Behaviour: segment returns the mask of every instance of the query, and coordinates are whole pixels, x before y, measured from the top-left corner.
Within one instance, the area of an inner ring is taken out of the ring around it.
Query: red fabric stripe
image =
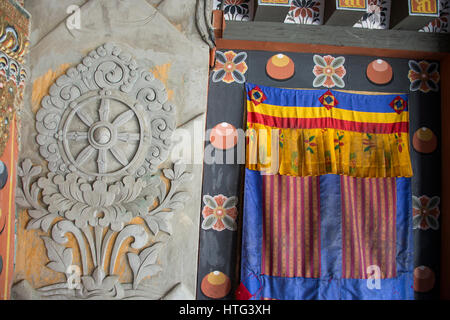
[[[392,199],[393,207],[394,211],[392,213],[393,216],[392,219],[391,229],[392,227],[391,233],[393,236],[391,240],[392,246],[391,259],[392,257],[391,263],[391,267],[392,277],[396,277],[397,276],[396,269],[396,252],[397,234],[396,229],[397,223],[396,219],[397,213],[397,204],[396,200],[397,198],[397,194],[396,179],[391,179],[393,193],[392,191]]]
[[[263,176],[263,215],[263,238],[261,268],[262,274],[281,277],[307,277],[316,278],[320,277],[320,216],[314,217],[318,212],[320,197],[319,177],[295,177],[275,175]],[[313,261],[316,256],[318,261]]]
[[[313,177],[307,177],[309,186],[309,191],[308,195],[309,199],[309,244],[310,252],[309,250],[310,257],[309,255],[310,263],[310,271],[311,277],[314,277],[314,249],[315,251],[314,242],[314,219],[313,215],[314,211],[313,194],[313,185],[312,181]]]
[[[381,134],[398,133],[409,133],[409,126],[408,122],[384,123],[370,123],[358,122],[329,118],[284,118],[265,115],[254,112],[247,112],[247,121],[250,123],[255,123],[278,128],[297,128],[301,129],[324,128],[333,128],[341,130],[353,131],[365,133],[377,133]]]
[[[274,199],[274,183],[275,175],[271,175],[270,178],[270,200],[271,198],[270,205],[270,227],[269,225],[270,231],[270,267],[268,271],[270,275],[271,273],[272,275],[274,268],[274,259],[271,257],[274,257],[274,236],[275,238],[274,231],[274,218],[275,204],[276,206]]]
[[[318,215],[317,222],[317,226],[316,226],[318,231],[316,248],[317,252],[318,260],[318,267],[316,271],[316,276],[320,278],[321,270],[321,245],[320,247],[321,239],[321,229],[320,225],[321,221],[320,208],[320,178],[318,175],[316,178],[316,185],[317,201],[316,206],[317,204],[317,211]]]
[[[266,232],[266,228],[267,228],[266,224],[266,220],[267,210],[265,205],[266,203],[267,181],[266,175],[262,176],[262,184],[263,182],[262,191],[262,199],[263,207],[262,205],[263,211],[263,224],[262,245],[262,267],[261,265],[262,273],[265,274],[266,272],[266,267],[265,269],[266,261],[266,249],[267,251],[266,244],[266,239],[267,241]]]
[[[342,260],[342,278],[367,279],[368,275],[366,270],[369,265],[375,265],[379,267],[383,278],[391,278],[396,276],[396,187],[395,178],[370,178],[366,186],[366,178],[358,178],[341,176],[342,226]],[[349,237],[350,243],[345,242],[346,233]],[[349,248],[349,257],[346,256],[346,248]],[[365,196],[369,196],[367,203]],[[364,231],[368,227],[368,234]],[[345,218],[349,219],[347,224]]]
[[[302,180],[300,180],[301,191],[302,199],[301,206],[300,210],[301,228],[299,236],[301,237],[301,250],[302,260],[301,269],[302,271],[301,273],[304,277],[306,274],[306,261],[305,246],[307,245],[305,240],[306,236],[305,227],[305,214],[307,211],[305,207],[305,191],[304,184]]]
[[[296,179],[293,176],[292,181],[292,182],[294,190],[294,202],[293,206],[294,210],[293,209],[294,220],[293,227],[294,239],[294,243],[292,244],[294,247],[294,251],[293,249],[294,255],[294,275],[297,274],[298,267],[298,263],[297,248],[297,239],[298,235],[297,224],[298,214],[297,216],[298,209],[297,204],[298,198],[296,197],[300,196],[298,194],[299,191],[297,187]]]
[[[346,259],[346,235],[347,229],[345,217],[346,215],[346,205],[345,207],[346,202],[343,200],[344,196],[343,197],[342,191],[344,190],[345,176],[340,176],[341,198],[341,220],[342,228],[341,226],[342,234],[342,248],[341,246],[342,254],[342,275],[345,279],[346,275],[347,266]]]
[[[277,276],[282,276],[283,268],[282,259],[283,257],[282,252],[283,254],[282,246],[285,239],[285,235],[283,235],[282,230],[282,217],[284,213],[283,210],[284,205],[283,200],[283,187],[282,189],[283,176],[278,176],[277,174],[278,192],[278,197],[277,218],[278,222],[277,223],[278,247],[277,249],[278,251],[277,259],[278,257],[277,269]]]

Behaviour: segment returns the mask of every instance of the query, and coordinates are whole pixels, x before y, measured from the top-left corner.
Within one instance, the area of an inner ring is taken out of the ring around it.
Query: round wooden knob
[[[266,68],[267,75],[273,79],[278,80],[286,80],[290,78],[294,75],[295,71],[295,67],[294,63],[291,58],[285,55],[280,53],[280,54],[275,55],[270,58],[267,63]]]
[[[374,83],[379,85],[383,85],[387,84],[391,81],[393,76],[393,72],[392,68],[390,64],[384,60],[380,59],[378,59],[373,61],[368,65],[366,73],[369,80]]]

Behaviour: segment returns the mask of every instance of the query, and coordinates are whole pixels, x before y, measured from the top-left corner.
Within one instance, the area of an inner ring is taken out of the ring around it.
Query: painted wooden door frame
[[[394,49],[374,48],[330,45],[293,43],[283,42],[255,41],[230,39],[218,38],[216,42],[217,49],[254,50],[287,52],[320,53],[351,55],[374,56],[392,58],[401,58],[419,60],[423,59],[428,60],[436,60],[440,61],[441,86],[441,118],[442,128],[441,135],[442,165],[441,224],[441,271],[440,286],[441,290],[440,295],[442,299],[450,300],[450,273],[444,271],[450,269],[450,166],[446,165],[450,160],[450,126],[446,123],[450,118],[450,53],[446,52],[432,52]]]

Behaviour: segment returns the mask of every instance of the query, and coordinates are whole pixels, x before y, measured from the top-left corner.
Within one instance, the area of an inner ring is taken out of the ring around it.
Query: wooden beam
[[[270,42],[282,42],[296,44],[307,44],[323,46],[329,46],[367,48],[373,48],[416,52],[443,53],[450,52],[450,34],[443,34],[396,30],[374,30],[359,28],[335,26],[325,26],[277,23],[271,22],[256,22],[258,21],[247,22],[227,21],[227,25],[222,36],[224,40],[236,40]]]

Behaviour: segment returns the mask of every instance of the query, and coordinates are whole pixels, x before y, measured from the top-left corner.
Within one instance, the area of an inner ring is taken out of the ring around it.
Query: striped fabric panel
[[[279,175],[263,175],[263,235],[261,269],[264,275],[283,277],[297,277],[320,278],[320,202],[319,177],[298,177]]]
[[[372,272],[367,270],[369,266],[377,266],[381,272],[381,279],[396,277],[396,178],[357,178],[346,176],[341,176],[342,229],[342,277],[353,279],[368,279]]]

